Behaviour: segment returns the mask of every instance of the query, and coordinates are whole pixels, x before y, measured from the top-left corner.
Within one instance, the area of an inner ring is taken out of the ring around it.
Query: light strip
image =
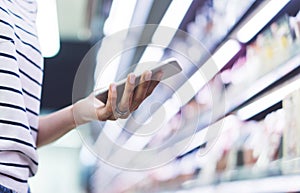
[[[109,16],[106,20],[103,29],[104,33],[106,36],[103,40],[100,50],[98,52],[98,64],[96,68],[96,75],[99,76],[99,72],[101,70],[100,77],[95,77],[96,81],[96,84],[101,84],[103,87],[114,81],[117,74],[117,69],[119,68],[119,64],[121,60],[121,55],[118,55],[117,58],[112,58],[113,60],[109,65],[104,62],[104,65],[102,62],[107,60],[107,62],[112,59],[108,57],[115,57],[113,52],[117,50],[118,51],[122,51],[124,44],[123,40],[127,37],[127,33],[120,33],[116,36],[108,36],[113,34],[129,28],[132,18],[134,14],[134,10],[137,2],[137,0],[126,0],[128,1],[120,0],[113,0]],[[100,86],[96,85],[95,88],[100,88]],[[101,81],[97,80],[101,77]],[[106,60],[102,59],[105,58]]]
[[[117,76],[117,70],[115,69],[118,69],[121,58],[120,54],[111,61],[109,63],[105,64],[107,66],[102,65],[101,67],[103,68],[101,72],[96,79],[94,89],[95,90],[105,87],[107,87],[108,89],[109,84],[115,81],[115,77]],[[105,43],[103,47],[107,47],[105,48],[104,48],[101,50],[109,49],[108,46],[109,45]],[[104,39],[103,41],[105,41]],[[99,64],[101,64],[100,62]]]
[[[170,30],[165,30],[164,28],[160,28],[158,27],[154,34],[152,38],[152,43],[156,44],[156,42],[160,43],[161,45],[162,41],[164,46],[165,46],[169,45],[177,31],[177,30],[188,10],[192,2],[192,0],[184,0],[186,1],[178,0],[173,0],[164,16],[161,21],[159,25],[160,26],[164,26],[170,28]]]
[[[103,31],[106,36],[111,35],[122,30],[123,30],[127,29],[130,25],[136,4],[137,0],[125,0],[127,1],[121,0],[114,0],[112,3],[111,9],[109,15],[104,24],[104,26]]]
[[[229,40],[221,46],[201,67],[201,68],[192,75],[176,92],[173,97],[177,97],[175,96],[179,94],[182,104],[185,104],[192,99],[198,91],[210,81],[228,62],[240,51],[241,47],[239,43],[237,41],[233,40]],[[193,88],[192,90],[189,88]]]
[[[228,129],[232,128],[232,124],[236,124],[237,125],[236,121],[237,121],[236,117],[232,115],[229,115],[211,124],[210,124],[206,127],[195,133],[194,132],[194,136],[191,136],[190,141],[185,142],[186,145],[183,152],[179,155],[183,155],[205,143],[206,143],[206,147],[202,150],[207,150],[211,149],[212,145],[214,145],[213,141],[217,140],[219,136],[228,131]],[[177,143],[172,146],[179,146],[176,144],[181,143],[181,141]]]
[[[37,22],[36,20],[37,25],[37,29],[39,40],[40,42],[42,55],[45,57],[51,57],[55,56],[58,52],[60,48],[60,42],[58,24],[57,12],[56,1],[54,0],[38,0],[38,7]]]
[[[300,78],[298,78],[298,79],[272,92],[264,96],[250,104],[237,111],[237,116],[243,120],[246,120],[250,118],[277,103],[284,99],[285,97],[294,91],[300,88]]]
[[[221,70],[236,54],[240,51],[241,47],[241,45],[235,40],[231,40],[233,39],[229,40],[225,43],[214,53],[212,57],[213,61],[218,68],[218,70]]]
[[[268,22],[291,0],[271,0],[256,14],[238,31],[237,36],[238,40],[243,43],[245,43],[251,40]]]
[[[164,54],[164,50],[163,48],[150,45],[148,45],[143,54],[140,60],[139,59],[139,64],[143,64],[143,63],[147,64],[147,62],[152,61],[160,61]],[[145,65],[137,65],[134,71],[134,73],[139,74],[145,70],[149,69],[149,66]]]
[[[108,57],[115,57],[112,54],[112,50],[122,51],[124,46],[124,41],[127,36],[128,30],[126,34],[125,32],[118,33],[119,31],[125,30],[129,28],[135,11],[135,8],[137,4],[137,0],[113,0],[109,16],[104,23],[103,32],[106,36],[103,40],[101,47],[98,53],[98,64],[96,68],[96,77],[95,76],[96,82],[94,89],[100,88],[104,86],[108,86],[110,83],[115,81],[119,67],[123,55],[119,55],[115,58],[108,64],[102,63],[104,59],[102,58],[111,59]],[[108,148],[105,149],[101,148],[101,144],[107,136],[111,141],[115,141],[120,134],[122,129],[118,124],[111,122],[106,122],[102,131],[95,143],[95,147],[100,149],[96,150],[103,153],[101,155],[105,155],[109,154],[110,149]],[[117,32],[118,34],[117,37],[121,39],[116,39],[116,36],[113,36]],[[99,73],[97,72],[102,71]],[[112,38],[110,36],[111,34]]]
[[[192,136],[189,137],[171,146],[173,147],[170,148],[175,147],[179,147],[179,150],[185,150],[182,152],[177,152],[181,154],[178,155],[184,155],[190,151],[205,143],[206,137],[209,127],[207,127],[200,131],[199,131]]]
[[[184,0],[186,1],[178,0],[173,0],[169,6],[166,12],[159,25],[159,26],[163,26],[162,28],[158,27],[154,33],[152,39],[152,44],[154,45],[158,45],[163,47],[167,47],[172,40],[176,32],[184,17],[192,2],[192,0]],[[143,54],[139,62],[140,63],[142,63],[152,61],[159,61],[162,57],[164,53],[164,48],[155,48],[159,51],[156,51],[154,55],[153,52],[153,46],[149,45],[146,49]],[[141,69],[138,69],[143,67],[142,65],[138,65],[136,70],[140,70]],[[165,29],[165,27],[171,28],[169,29],[167,33]]]
[[[173,97],[169,99],[154,113],[152,117],[148,117],[150,118],[144,122],[146,123],[152,120],[160,120],[162,116],[164,119],[161,121],[154,121],[154,123],[150,124],[146,124],[139,127],[139,130],[149,130],[154,127],[156,129],[155,127],[160,127],[160,129],[170,129],[165,127],[168,125],[169,120],[180,110],[180,101],[178,101],[178,97]],[[141,150],[151,141],[154,136],[155,133],[152,134],[147,136],[140,136],[132,135],[126,142],[123,147],[124,148],[131,149],[137,151]],[[158,126],[155,125],[157,124]]]

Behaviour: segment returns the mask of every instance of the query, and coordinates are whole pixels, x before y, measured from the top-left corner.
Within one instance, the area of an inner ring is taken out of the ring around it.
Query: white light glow
[[[173,0],[169,6],[167,11],[166,12],[159,25],[163,26],[167,26],[173,28],[178,28],[181,22],[192,2],[192,0],[186,0],[184,1],[180,0]]]
[[[194,97],[197,92],[222,69],[240,50],[240,45],[237,41],[233,40],[229,40],[218,49],[215,54],[214,54],[202,65],[200,69],[193,74],[174,94],[175,95],[179,95],[181,100],[182,104],[185,104]]]
[[[224,44],[222,45],[220,49],[219,49],[214,53],[212,57],[213,61],[217,66],[220,71],[236,54],[240,51],[241,47],[239,43],[237,41],[233,40],[229,40]]]
[[[237,113],[238,117],[244,120],[248,119],[260,112],[277,103],[284,99],[285,97],[294,91],[300,88],[300,79],[298,79],[294,81],[285,86],[274,91],[264,96],[250,104],[237,111]]]
[[[96,90],[102,88],[106,88],[108,89],[110,83],[114,82],[115,80],[115,79],[121,58],[120,54],[107,64],[106,65],[105,67],[97,78],[95,84],[94,90]]]
[[[237,36],[238,40],[243,43],[245,43],[251,40],[268,22],[291,0],[271,0],[254,16],[238,31]]]
[[[154,46],[148,45],[143,54],[139,62],[139,64],[146,63],[150,61],[160,61],[163,56],[164,52],[164,49],[160,47],[156,47]],[[135,73],[138,74],[139,74],[145,70],[149,69],[149,66],[145,65],[137,65],[136,70],[135,68]]]
[[[189,140],[187,144],[189,145],[185,148],[185,150],[179,155],[183,155],[196,148],[200,145],[204,144],[206,141],[205,142],[205,137],[208,131],[208,127],[207,127],[202,130],[196,133],[195,134],[191,139],[187,139]]]
[[[172,40],[187,11],[190,6],[192,2],[192,0],[184,0],[186,1],[178,0],[173,0],[169,6],[164,16],[159,24],[159,26],[163,26],[162,28],[158,27],[154,33],[152,39],[152,44],[160,46],[164,48],[152,47],[147,47],[139,62],[140,63],[152,61],[159,61],[162,57],[164,53],[164,49],[166,46],[167,47]],[[165,26],[166,27],[167,27],[175,30],[166,30]]]
[[[173,96],[173,97],[167,100],[149,119],[145,121],[145,123],[149,122],[152,120],[162,120],[160,121],[156,121],[151,123],[145,124],[139,127],[139,130],[145,130],[149,131],[153,128],[160,129],[168,129],[166,127],[169,121],[180,109],[180,102],[182,101],[179,101],[178,96]],[[143,149],[152,139],[156,134],[156,131],[146,136],[138,136],[132,135],[126,143],[124,144],[123,148],[131,149],[131,150],[135,151],[139,151]],[[163,120],[160,119],[163,117]]]
[[[105,35],[110,35],[119,31],[127,29],[130,25],[136,4],[137,0],[125,0],[127,1],[121,0],[114,0],[112,3],[111,9],[109,15],[109,16],[105,22],[104,26],[103,31]]]
[[[163,45],[167,46],[172,40],[177,30],[189,8],[192,2],[192,0],[184,0],[186,1],[178,0],[173,0],[164,16],[161,21],[159,25],[159,26],[163,26],[168,27],[175,30],[167,30],[167,31],[162,28],[158,28],[155,32],[153,36],[152,41],[155,45],[156,42],[160,43],[163,42]]]
[[[57,9],[55,0],[38,0],[38,4],[37,25],[37,30],[41,47],[41,51],[44,57],[51,57],[55,56],[58,52],[60,48],[59,30],[58,27]]]
[[[214,144],[210,143],[215,140],[224,133],[229,131],[228,130],[232,128],[232,124],[238,125],[239,124],[233,121],[237,121],[236,120],[235,116],[231,115],[229,115],[210,125],[195,133],[188,144],[190,144],[184,149],[186,150],[180,154],[183,155],[205,143],[207,143],[205,149],[207,150],[211,148]],[[221,142],[222,144],[222,141],[218,141]]]

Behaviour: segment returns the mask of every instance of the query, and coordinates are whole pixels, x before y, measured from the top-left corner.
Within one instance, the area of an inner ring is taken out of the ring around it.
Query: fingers
[[[115,120],[119,118],[127,118],[132,111],[136,110],[145,99],[152,93],[155,88],[159,83],[162,77],[163,73],[159,72],[155,73],[152,77],[152,71],[146,71],[142,74],[138,87],[135,83],[136,81],[136,76],[132,73],[128,75],[127,79],[123,93],[117,93],[116,84],[111,84],[109,88],[108,97],[107,101],[105,106],[98,108],[97,113],[98,119],[102,121],[109,120]],[[122,94],[122,97],[118,97],[117,94]],[[118,98],[122,98],[119,101]]]
[[[122,97],[117,107],[116,107],[117,112],[120,116],[120,118],[124,118],[128,117],[129,113],[130,113],[130,109],[132,98],[134,92],[135,86],[135,80],[136,78],[134,74],[132,73],[128,75],[127,79],[123,93]]]
[[[111,84],[109,88],[108,97],[105,107],[99,108],[98,107],[97,113],[98,119],[101,121],[111,120],[115,120],[118,118],[114,116],[114,110],[116,107],[117,95],[116,86],[115,84]]]
[[[155,73],[152,78],[146,94],[146,97],[148,97],[153,91],[157,85],[158,85],[162,78],[163,74],[164,73],[160,71],[160,72]]]
[[[146,97],[147,91],[150,84],[151,76],[152,76],[152,72],[150,71],[145,71],[142,75],[140,81],[138,85],[135,89],[134,93],[130,107],[130,110],[131,112],[137,109],[138,107],[143,101]]]

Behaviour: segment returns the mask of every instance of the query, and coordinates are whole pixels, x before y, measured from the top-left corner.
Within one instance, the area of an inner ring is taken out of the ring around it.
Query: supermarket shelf
[[[258,193],[267,192],[295,192],[300,191],[300,184],[295,182],[299,182],[300,178],[299,167],[299,158],[285,161],[281,160],[276,161],[267,168],[257,168],[253,167],[245,168],[241,168],[234,171],[226,172],[215,177],[213,182],[210,184],[205,184],[201,183],[201,178],[188,181],[182,184],[182,188],[179,188],[178,192],[183,193],[187,192],[191,193],[195,192],[210,193],[216,193],[220,192],[224,193],[228,192],[233,193],[250,193],[260,192]],[[160,191],[163,192],[168,192],[166,191]]]
[[[255,99],[265,93],[264,91],[269,90],[271,85],[283,78],[288,74],[300,66],[300,59],[299,48],[296,48],[294,56],[274,70],[261,78],[253,84],[240,95],[236,98],[232,98],[225,110],[221,110],[214,114],[214,117],[211,118],[212,111],[208,111],[204,113],[199,114],[201,117],[200,122],[195,132],[194,125],[190,125],[186,124],[185,128],[189,127],[192,129],[185,129],[178,135],[168,141],[169,148],[167,144],[162,151],[166,151],[170,148],[175,148],[188,140],[193,139],[190,144],[179,156],[183,155],[197,148],[203,144],[207,143],[207,132],[213,125],[218,123],[218,121],[223,119],[223,118],[248,104]],[[264,177],[260,179],[252,179],[237,181],[229,181],[216,184],[212,185],[208,185],[199,187],[198,184],[191,187],[191,183],[198,183],[194,181],[186,184],[183,190],[179,190],[183,193],[189,184],[189,191],[200,192],[223,192],[227,190],[232,193],[235,187],[237,192],[241,192],[241,186],[249,184],[255,183],[259,183],[264,180],[269,180],[273,182],[272,178],[278,181],[288,179],[294,177],[292,181],[293,182],[300,179],[300,176],[294,175],[288,175],[284,176]],[[110,178],[110,182],[111,181],[120,175],[119,173]],[[132,161],[135,157],[128,157],[128,162]],[[110,158],[116,153],[112,149]],[[227,104],[229,102],[223,97],[222,103],[226,101]],[[264,183],[261,183],[262,188],[266,188],[264,187]],[[267,189],[260,189],[263,191],[267,191]],[[300,190],[298,186],[294,188]],[[258,190],[256,186],[254,192]],[[129,139],[127,136],[125,141]],[[167,190],[161,192],[168,192]],[[287,187],[293,187],[292,185]],[[170,191],[174,193],[174,190]],[[253,189],[255,187],[252,185]]]
[[[238,97],[233,99],[235,100],[229,101],[230,105],[225,110],[223,109],[217,110],[217,113],[214,108],[212,111],[208,111],[204,113],[199,114],[201,120],[199,120],[200,124],[197,126],[196,131],[193,124],[190,129],[186,129],[175,137],[171,139],[169,144],[178,143],[190,137],[195,133],[200,131],[219,120],[223,118],[227,115],[235,110],[242,105],[252,97],[256,95],[264,89],[266,88],[277,80],[278,80],[289,72],[296,68],[298,64],[293,63],[290,65],[286,65],[278,70],[276,69],[275,71],[261,79],[247,90],[244,94]],[[120,144],[125,143],[130,140],[131,135],[126,132],[121,132],[118,138],[120,139],[124,139],[123,141],[119,141]],[[228,102],[226,99],[223,99],[222,103]],[[215,116],[210,117],[212,113]],[[189,124],[184,126],[189,127]],[[297,59],[293,60],[296,61]],[[238,26],[233,26],[236,27]],[[298,60],[299,62],[299,57]],[[218,105],[213,105],[216,106]],[[113,150],[112,153],[113,155]]]
[[[295,52],[292,56],[292,57],[269,73],[265,75],[254,83],[248,88],[231,101],[229,101],[229,105],[228,112],[236,110],[250,103],[254,100],[260,97],[260,95],[265,94],[263,93],[269,92],[270,89],[274,90],[274,89],[270,88],[270,86],[277,83],[277,86],[281,84],[277,82],[282,79],[300,66],[300,50],[299,46],[296,46],[294,52]]]
[[[243,88],[243,92],[235,93],[231,93],[231,91],[225,91],[224,97],[221,100],[219,104],[214,104],[214,108],[198,115],[196,122],[200,122],[196,129],[193,124],[185,124],[185,129],[179,130],[180,133],[169,140],[168,144],[175,144],[171,146],[179,145],[185,141],[190,140],[194,138],[191,144],[181,155],[188,152],[202,144],[207,143],[206,134],[208,129],[212,127],[212,125],[223,119],[223,118],[232,113],[236,113],[236,111],[242,108],[256,100],[264,94],[270,92],[274,87],[274,85],[279,86],[272,91],[279,89],[281,84],[280,80],[284,79],[290,73],[299,68],[300,64],[300,45],[296,44],[289,50],[291,54],[289,58],[284,62],[266,74],[259,78],[247,88]],[[222,104],[226,104],[225,110],[223,109],[217,109],[220,105],[222,108]],[[275,101],[272,105],[279,101]]]
[[[182,132],[179,136],[173,138],[170,142],[174,146],[181,143],[189,138],[191,138],[190,144],[181,155],[182,155],[194,149],[207,142],[206,134],[210,128],[214,128],[214,125],[228,115],[238,113],[243,117],[240,118],[245,119],[250,118],[260,112],[275,104],[283,99],[283,98],[294,90],[300,87],[299,81],[300,81],[299,77],[292,78],[288,81],[279,83],[275,86],[271,87],[275,83],[284,78],[290,73],[300,67],[300,53],[296,54],[287,61],[279,66],[275,69],[258,80],[252,85],[248,89],[244,89],[244,92],[240,93],[236,98],[230,97],[231,101],[225,101],[229,104],[223,114],[219,114],[218,116],[211,119],[205,118],[205,120],[211,120],[208,122],[202,122],[199,126],[197,131],[190,129],[185,129],[186,132]],[[266,101],[265,97],[270,95],[275,92],[276,97]],[[292,89],[285,89],[289,84]],[[242,114],[243,111],[247,111],[247,114]],[[300,51],[299,47],[295,52],[295,53]],[[252,111],[248,110],[248,108],[255,109]],[[280,92],[283,88],[284,92]],[[189,127],[189,125],[185,125],[185,127]],[[260,111],[257,110],[261,107]],[[193,138],[190,137],[193,135]]]
[[[273,88],[269,90],[265,93],[250,102],[237,110],[236,113],[241,120],[245,120],[250,119],[260,113],[271,107],[276,104],[282,101],[283,99],[294,91],[300,88],[300,77],[298,74],[297,76],[288,80],[280,85]]]
[[[282,176],[279,176],[269,177],[258,179],[245,180],[229,182],[224,182],[217,185],[198,187],[192,188],[188,190],[181,190],[177,192],[183,193],[187,192],[192,193],[196,192],[207,193],[227,193],[225,192],[232,193],[253,193],[258,192],[256,193],[271,192],[295,192],[300,190],[300,184],[295,182],[299,182],[300,178],[300,175],[286,175]]]
[[[214,185],[208,185],[198,184],[194,181],[185,184],[191,186],[193,182],[196,190],[189,188],[188,192],[226,192],[228,189],[228,192],[240,192],[240,186],[249,186],[249,189],[246,189],[245,192],[272,192],[272,187],[279,191],[288,187],[292,190],[296,189],[300,191],[300,187],[286,183],[283,184],[287,186],[279,186],[280,183],[276,183],[277,186],[268,187],[264,185],[267,183],[277,181],[300,180],[300,175],[288,174],[281,176],[282,172],[279,167],[270,167],[266,170],[254,171],[245,168],[241,170],[232,171],[217,177],[212,183]],[[297,54],[280,66],[260,79],[254,84],[260,84],[260,89],[256,90],[258,93],[253,92],[252,95],[255,96],[255,100],[248,100],[249,103],[261,100],[264,96],[283,88],[287,85],[295,84],[300,89],[300,77],[298,76],[291,79],[268,90],[269,86],[278,80],[284,78],[289,73],[296,69],[300,66],[300,54]],[[218,127],[218,124],[226,119],[228,114],[237,112],[235,111],[230,111],[228,107],[228,112],[222,115],[221,119],[216,119],[213,123],[209,122],[205,127],[203,121],[197,133],[192,129],[188,130],[187,132],[183,132],[177,137],[169,141],[168,144],[173,144],[168,148],[173,148],[175,149],[183,144],[189,144],[177,158],[180,159],[194,150],[198,150],[202,148],[211,144],[208,140],[213,138],[215,136],[207,135],[210,130]],[[234,109],[241,109],[247,107],[247,105],[241,104],[241,106]],[[169,149],[167,148],[157,153],[164,153],[164,151],[169,151]],[[253,183],[258,184],[254,189],[250,188],[254,188]],[[291,166],[296,165],[289,162]],[[180,190],[180,193],[184,192],[184,190]],[[265,82],[261,80],[269,80]],[[169,192],[165,190],[161,192]],[[289,94],[287,91],[285,95]],[[248,179],[250,175],[252,178]],[[259,93],[264,91],[263,94]],[[188,128],[188,125],[184,126]],[[294,168],[290,169],[294,171]],[[287,172],[291,174],[291,171]],[[174,190],[170,191],[174,193]],[[207,115],[208,113],[203,114]]]
[[[300,184],[298,183],[300,179],[300,157],[295,159],[287,160],[278,160],[271,163],[266,167],[251,166],[238,168],[236,170],[232,170],[217,174],[215,173],[208,173],[204,175],[200,173],[190,174],[184,175],[168,180],[157,181],[151,183],[155,184],[159,183],[161,186],[156,186],[151,189],[144,188],[143,184],[136,184],[136,186],[132,188],[133,192],[177,193],[227,193],[249,193],[291,192],[296,192],[300,191]]]
[[[225,112],[219,111],[220,113],[210,119],[211,112],[206,112],[202,114],[197,115],[196,117],[200,116],[199,124],[195,132],[195,126],[194,121],[189,121],[189,123],[184,124],[184,129],[179,129],[178,133],[174,136],[169,139],[164,146],[164,148],[159,149],[157,153],[163,153],[178,149],[183,151],[179,152],[179,157],[206,143],[208,148],[210,144],[213,144],[213,141],[208,140],[214,140],[218,134],[217,130],[224,119],[228,115],[232,113],[236,113],[237,109],[246,108],[245,103],[250,104],[252,100],[249,100],[253,97],[256,96],[254,101],[258,101],[264,97],[258,98],[264,94],[272,92],[275,92],[280,88],[292,82],[288,82],[285,84],[280,84],[272,90],[266,90],[270,92],[264,91],[271,85],[277,81],[285,77],[289,73],[296,69],[300,66],[300,54],[297,54],[290,59],[286,62],[263,77],[253,84],[259,87],[254,89],[252,86],[243,93],[240,94],[246,98],[244,100],[240,100],[240,104],[236,103],[230,107],[227,108]],[[300,88],[299,80],[297,78],[295,84]],[[127,160],[130,162],[130,160],[134,160],[134,157]],[[274,99],[274,104],[272,100],[273,105],[277,102]],[[234,98],[230,98],[234,101],[237,100]],[[281,98],[282,99],[285,95],[282,95]],[[216,131],[215,133],[210,131]],[[119,152],[115,152],[116,155]],[[226,100],[225,98],[222,99]]]

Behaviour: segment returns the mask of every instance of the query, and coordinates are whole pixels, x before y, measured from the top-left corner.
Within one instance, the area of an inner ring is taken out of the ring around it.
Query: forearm
[[[71,105],[67,107],[55,112],[48,115],[42,116],[40,116],[39,121],[39,130],[37,140],[37,147],[39,147],[50,143],[54,141],[62,136],[71,130],[76,127],[73,114],[73,105]]]

